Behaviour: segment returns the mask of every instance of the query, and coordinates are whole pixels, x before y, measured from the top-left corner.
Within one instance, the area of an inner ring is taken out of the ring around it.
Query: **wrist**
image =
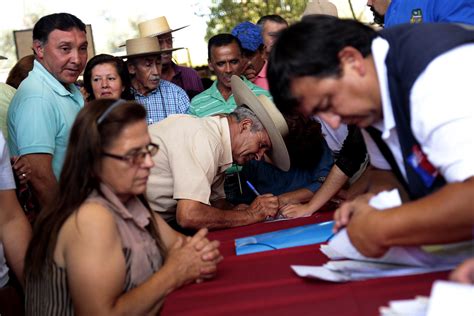
[[[162,279],[163,285],[165,289],[165,295],[169,294],[180,287],[185,283],[180,279],[179,274],[179,273],[175,267],[175,265],[170,262],[166,261],[165,262],[164,264],[157,273],[161,273],[165,277],[163,278]]]
[[[371,231],[370,236],[371,240],[374,240],[378,247],[386,249],[390,248],[392,246],[389,241],[388,237],[389,227],[391,225],[386,225],[391,222],[387,217],[387,212],[380,211],[374,210],[372,216],[370,216],[367,225]]]

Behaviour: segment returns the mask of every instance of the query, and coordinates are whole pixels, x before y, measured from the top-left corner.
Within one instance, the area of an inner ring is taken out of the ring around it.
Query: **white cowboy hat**
[[[307,4],[307,5],[303,13],[303,16],[311,15],[316,14],[328,15],[338,17],[338,14],[337,7],[332,3],[327,0],[310,0]]]
[[[190,25],[188,25],[174,29],[170,28],[168,23],[166,17],[162,16],[153,19],[138,23],[138,26],[140,37],[153,37],[164,34],[172,32],[177,31]]]
[[[121,58],[140,57],[151,55],[160,55],[161,53],[170,52],[178,49],[179,48],[167,49],[161,50],[159,43],[157,39],[153,37],[142,37],[140,38],[130,39],[126,41],[125,45],[126,49],[126,53],[124,56],[120,56]]]
[[[288,134],[288,126],[283,116],[270,99],[264,95],[256,96],[244,82],[237,76],[233,75],[231,78],[231,88],[236,103],[239,107],[243,105],[249,108],[259,119],[265,128],[268,134],[272,144],[272,149],[267,152],[268,157],[271,159],[273,164],[284,171],[288,171],[290,167],[290,158],[283,138]]]

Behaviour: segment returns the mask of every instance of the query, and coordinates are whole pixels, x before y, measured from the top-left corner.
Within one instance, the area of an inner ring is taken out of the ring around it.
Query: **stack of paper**
[[[388,307],[381,307],[379,310],[381,316],[426,316],[427,311],[429,302],[429,298],[425,297],[416,297],[415,299],[407,300],[402,300],[390,301]]]
[[[292,266],[292,268],[299,276],[317,278],[329,281],[340,282],[352,280],[360,280],[372,278],[418,274],[439,271],[450,270],[462,261],[472,255],[473,241],[428,248],[416,247],[392,247],[382,258],[371,258],[361,255],[352,244],[344,228],[326,245],[321,246],[321,251],[332,260],[351,259],[339,261],[330,261],[324,265],[316,267],[306,266]],[[383,192],[372,199],[369,204],[380,209],[400,205],[401,201],[397,190]]]
[[[411,300],[404,300],[390,301],[388,307],[381,307],[379,310],[381,316],[444,316],[448,315],[465,316],[470,316],[474,315],[474,286],[444,281],[436,281],[433,285],[430,298],[422,297],[417,297]]]

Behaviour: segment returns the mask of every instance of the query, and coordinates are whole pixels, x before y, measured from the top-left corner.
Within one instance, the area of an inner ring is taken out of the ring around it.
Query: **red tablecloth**
[[[378,315],[378,307],[386,304],[392,299],[410,299],[418,295],[428,295],[433,281],[437,279],[446,279],[448,273],[444,272],[412,276],[387,278],[345,283],[334,283],[299,278],[291,269],[289,265],[321,265],[328,260],[319,250],[319,245],[304,246],[239,256],[235,256],[234,239],[271,231],[329,220],[333,217],[331,213],[322,213],[306,218],[270,223],[262,223],[210,233],[210,239],[217,239],[221,241],[221,251],[225,258],[220,265],[217,277],[212,281],[186,286],[169,295],[162,310],[162,315],[311,315],[364,316]]]

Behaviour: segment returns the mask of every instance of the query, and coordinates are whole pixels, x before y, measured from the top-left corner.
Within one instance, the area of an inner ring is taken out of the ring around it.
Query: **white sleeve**
[[[10,161],[10,157],[2,131],[0,131],[0,190],[15,189],[15,184],[12,171],[12,167]]]
[[[362,129],[361,130],[362,136],[363,136],[367,151],[369,156],[370,164],[374,167],[378,169],[385,170],[391,170],[391,166],[390,165],[385,158],[372,138],[367,132],[366,130]]]
[[[472,139],[474,134],[474,89],[472,78],[474,71],[474,44],[465,44],[442,55],[433,60],[415,82],[411,94],[411,126],[415,137],[422,147],[429,160],[441,173],[448,182],[462,181],[474,175],[474,144]]]

